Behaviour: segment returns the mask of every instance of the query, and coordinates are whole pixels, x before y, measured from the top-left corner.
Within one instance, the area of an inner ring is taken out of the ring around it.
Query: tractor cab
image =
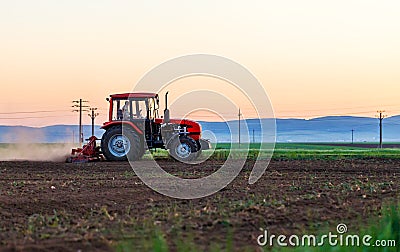
[[[159,108],[159,99],[157,94],[153,93],[127,93],[123,94],[119,94],[111,95],[109,100],[110,106],[109,122],[130,122],[142,132],[144,136],[143,142],[146,141],[148,148],[162,147],[163,143],[160,134],[160,125],[155,123],[157,117],[159,118],[158,110]]]
[[[158,109],[159,105],[158,95],[153,93],[129,93],[123,94],[111,95],[109,100],[110,104],[110,108],[109,121],[128,120],[126,121],[144,119],[153,120],[158,117]]]

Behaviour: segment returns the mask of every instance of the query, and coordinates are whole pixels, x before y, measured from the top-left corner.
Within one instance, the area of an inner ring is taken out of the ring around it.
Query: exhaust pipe
[[[168,95],[169,91],[167,91],[165,95],[165,103],[164,118],[164,123],[169,123],[170,121],[170,115],[168,107]]]

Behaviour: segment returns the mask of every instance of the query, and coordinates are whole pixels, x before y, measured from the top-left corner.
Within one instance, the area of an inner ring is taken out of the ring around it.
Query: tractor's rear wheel
[[[141,158],[143,151],[143,147],[139,135],[131,128],[127,127],[122,131],[122,126],[115,126],[106,130],[106,131],[103,135],[101,142],[101,146],[103,154],[107,160],[112,161],[125,161],[129,159],[131,161],[137,160]]]
[[[189,162],[195,160],[198,156],[198,149],[197,144],[195,140],[189,137],[185,136],[173,139],[169,147],[169,154],[175,159],[182,162]]]

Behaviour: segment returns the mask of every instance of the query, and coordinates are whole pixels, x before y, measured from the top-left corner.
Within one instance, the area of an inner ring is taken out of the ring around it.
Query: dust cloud
[[[11,144],[1,144],[0,149],[0,161],[24,160],[31,161],[43,161],[64,162],[71,152],[72,144],[50,144],[28,143],[15,143]]]
[[[44,135],[39,132],[35,132],[35,134],[22,130],[14,130],[5,137],[7,143],[0,143],[0,161],[26,160],[27,161],[43,161],[64,162],[70,154],[73,147],[77,147],[76,144],[68,143],[44,143],[46,139]]]

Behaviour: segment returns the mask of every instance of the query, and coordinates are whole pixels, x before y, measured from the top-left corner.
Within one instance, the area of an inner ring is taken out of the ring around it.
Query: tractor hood
[[[192,134],[193,139],[198,140],[201,136],[201,125],[197,122],[191,120],[185,119],[170,119],[170,122],[168,123],[179,125],[186,126],[188,131],[191,136]],[[160,118],[156,119],[155,118],[155,123],[160,124],[164,123],[164,120]]]
[[[188,119],[170,119],[170,123],[172,124],[185,125],[189,127],[187,128],[193,128],[199,131],[201,131],[201,127],[199,123]],[[158,118],[154,121],[159,124],[160,124],[164,123],[164,119],[160,118]]]

